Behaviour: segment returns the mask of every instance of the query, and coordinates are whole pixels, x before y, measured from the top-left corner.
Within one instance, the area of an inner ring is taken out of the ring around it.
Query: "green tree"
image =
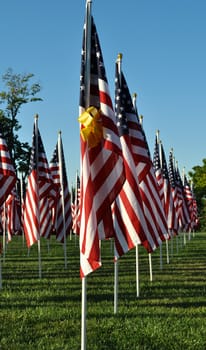
[[[34,102],[43,100],[36,95],[41,91],[41,87],[39,83],[33,83],[34,74],[31,73],[27,74],[15,74],[10,67],[2,77],[2,80],[6,90],[0,92],[0,103],[4,108],[0,109],[0,121],[1,129],[6,140],[8,147],[10,151],[11,157],[16,170],[22,171],[24,178],[28,173],[29,162],[30,152],[30,147],[27,142],[23,142],[19,140],[18,132],[21,126],[17,118],[22,106],[30,102]]]
[[[201,230],[206,230],[206,159],[203,159],[203,165],[201,166],[195,166],[193,167],[191,172],[189,172],[189,176],[191,177],[193,184],[194,193],[196,198],[200,219]]]

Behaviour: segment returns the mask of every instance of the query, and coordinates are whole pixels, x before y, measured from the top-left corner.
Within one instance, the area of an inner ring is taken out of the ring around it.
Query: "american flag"
[[[65,160],[61,135],[59,135],[59,141],[56,146],[50,163],[50,169],[54,182],[57,186],[59,193],[58,199],[55,203],[54,210],[54,230],[56,234],[56,239],[60,242],[64,243],[64,238],[68,236],[70,232],[72,224],[71,205],[71,196],[69,191],[69,187],[67,177],[66,169]]]
[[[20,198],[18,195],[16,188],[14,187],[12,191],[7,198],[5,203],[6,215],[7,225],[7,229],[8,241],[11,241],[13,235],[16,235],[22,233],[21,218],[21,207]]]
[[[16,183],[16,175],[15,171],[6,142],[1,132],[0,133],[0,206],[3,204],[13,189]]]
[[[187,177],[184,173],[183,186],[184,195],[188,210],[190,219],[190,226],[189,228],[190,230],[194,228],[195,224],[195,219],[194,219],[196,215],[194,215],[194,206],[193,208],[194,200],[192,190]]]
[[[156,136],[155,146],[154,157],[153,163],[154,161],[155,172],[157,179],[158,182],[161,187],[161,192],[163,195],[162,203],[163,203],[164,208],[167,220],[168,230],[168,234],[172,235],[177,233],[177,219],[176,212],[173,199],[171,186],[170,184],[168,171],[166,159],[164,150],[162,142],[161,141],[158,145],[157,138]],[[161,180],[159,180],[160,178],[161,176]]]
[[[177,188],[175,172],[174,159],[173,151],[172,148],[169,154],[169,163],[168,168],[169,178],[172,194],[174,204],[177,223],[176,225],[177,227],[177,233],[178,233],[180,228],[179,223],[179,203],[178,188]]]
[[[169,174],[164,149],[162,144],[161,144],[162,164],[162,170],[164,181],[164,189],[165,207],[165,211],[167,219],[169,233],[172,235],[178,234],[177,233],[178,226],[176,212],[173,198],[172,194],[172,190],[169,179]]]
[[[76,175],[76,181],[75,188],[73,188],[73,192],[72,207],[72,230],[75,234],[79,235],[80,229],[80,179],[78,173]]]
[[[162,204],[165,209],[164,187],[164,183],[162,167],[161,160],[160,150],[160,146],[161,142],[158,140],[158,136],[156,134],[155,141],[154,154],[153,158],[153,162],[155,173],[156,178],[159,186],[159,191]]]
[[[178,213],[179,223],[181,230],[183,230],[187,231],[189,227],[190,223],[190,219],[189,212],[185,198],[184,192],[184,188],[182,180],[180,174],[179,169],[177,164],[175,171],[175,177],[177,189],[178,203]]]
[[[30,166],[25,200],[24,211],[24,218],[23,223],[24,231],[28,248],[40,239],[40,236],[44,236],[48,237],[51,231],[51,221],[50,198],[54,201],[57,194],[49,168],[48,162],[39,130],[38,131],[37,119],[35,119],[33,131],[32,146],[30,161]]]
[[[90,147],[89,143],[81,138],[81,192],[80,199],[81,203],[80,216],[80,255],[81,265],[80,274],[82,278],[94,270],[101,266],[100,249],[99,245],[100,231],[99,225],[103,222],[104,231],[108,235],[113,234],[113,230],[111,210],[111,203],[113,202],[120,190],[124,181],[124,169],[120,142],[116,125],[114,112],[111,99],[101,50],[97,32],[93,17],[91,17],[91,37],[86,39],[91,43],[91,51],[86,53],[85,38],[87,37],[85,32],[89,23],[85,23],[81,66],[80,99],[80,115],[84,112],[86,108],[93,106],[99,111],[100,115],[98,122],[102,131],[103,136],[95,147]],[[86,74],[87,61],[85,56],[89,54],[91,64],[88,77]],[[89,95],[87,89],[88,83],[89,81]]]
[[[116,65],[116,74],[115,81],[116,85],[115,94],[115,109],[122,150],[124,161],[126,179],[121,191],[115,201],[113,207],[113,214],[115,233],[115,257],[119,257],[138,244],[142,244],[150,253],[153,249],[154,243],[151,237],[147,237],[148,231],[143,208],[141,196],[139,190],[139,184],[135,165],[134,161],[128,124],[132,120],[131,116],[135,114],[135,112],[129,90],[123,73],[120,66],[121,62],[121,59],[119,55]]]
[[[133,151],[134,159],[140,187],[140,192],[143,204],[144,211],[148,229],[148,235],[152,237],[154,243],[153,248],[154,249],[160,245],[162,241],[168,238],[167,225],[166,217],[162,203],[159,191],[159,187],[156,179],[155,172],[148,145],[145,133],[139,119],[138,113],[136,107],[136,114],[133,119],[129,124],[130,130],[132,147]]]

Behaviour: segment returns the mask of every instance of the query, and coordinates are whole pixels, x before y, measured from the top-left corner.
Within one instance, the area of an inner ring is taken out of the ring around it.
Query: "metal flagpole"
[[[182,175],[182,181],[184,187],[184,181],[185,173],[185,169],[183,166]],[[185,229],[183,235],[184,233],[184,245],[186,245],[186,232]],[[178,165],[177,166],[178,168]]]
[[[4,200],[3,210],[4,214],[4,218],[3,231],[3,262],[5,262],[6,245],[6,204]]]
[[[86,27],[85,30],[85,52],[84,54],[86,55],[85,60],[85,108],[89,107],[90,101],[90,78],[91,56],[91,10],[92,0],[86,0],[86,19],[85,23]],[[81,313],[81,350],[86,350],[86,323],[87,303],[87,294],[86,292],[87,288],[86,281],[87,283],[86,277],[82,277],[82,293],[81,308],[82,306]]]
[[[117,314],[118,308],[118,260],[115,256],[114,263],[114,314]]]
[[[2,260],[1,262],[2,258],[1,251],[0,252],[0,289],[2,289]],[[0,248],[1,250],[1,246]]]
[[[139,254],[138,243],[136,246],[136,289],[137,297],[139,297],[140,293],[139,278]]]
[[[152,265],[152,262],[151,253],[148,254],[149,258],[149,265],[150,279],[151,283],[153,280]]]
[[[38,179],[38,115],[35,115],[35,144],[36,156],[36,160],[37,178],[37,188],[39,192]],[[38,254],[39,272],[39,278],[42,278],[42,274],[41,257],[41,252],[40,235],[40,225],[39,226],[39,236],[37,241],[38,243]],[[40,224],[40,222],[40,210],[38,210],[38,218]]]
[[[62,146],[61,135],[61,131],[59,131],[58,138],[58,157],[59,161],[60,177],[61,194],[62,210],[63,225],[64,241],[64,253],[65,267],[66,270],[67,266],[67,246],[66,248],[67,243],[66,236],[65,219],[65,215],[64,190],[64,186],[63,171],[62,158],[63,160],[62,151]]]

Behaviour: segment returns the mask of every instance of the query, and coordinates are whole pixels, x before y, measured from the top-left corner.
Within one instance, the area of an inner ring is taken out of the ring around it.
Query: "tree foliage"
[[[33,83],[34,74],[31,73],[27,74],[15,74],[10,67],[2,77],[2,81],[6,89],[0,92],[0,103],[3,107],[0,111],[0,119],[1,131],[2,131],[7,143],[15,169],[20,171],[26,176],[28,172],[30,152],[30,147],[27,142],[23,142],[19,140],[18,132],[21,128],[20,124],[17,117],[23,105],[32,102],[41,101],[42,99],[37,96],[41,89],[40,83]]]
[[[206,159],[203,159],[203,165],[201,166],[194,166],[192,171],[188,173],[191,178],[193,183],[193,185],[194,192],[196,199],[197,203],[199,212],[201,229],[205,230],[206,228]]]

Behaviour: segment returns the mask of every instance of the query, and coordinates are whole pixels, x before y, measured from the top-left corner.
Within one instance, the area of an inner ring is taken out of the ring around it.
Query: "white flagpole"
[[[81,350],[86,350],[86,319],[87,307],[86,282],[86,277],[83,277],[82,280],[82,301],[81,318]]]
[[[152,262],[151,253],[148,254],[149,258],[149,265],[150,279],[151,283],[153,280],[152,265]]]
[[[86,0],[86,13],[85,44],[85,56],[86,54],[85,60],[86,64],[85,69],[85,82],[86,80],[85,89],[85,107],[89,107],[90,101],[90,79],[91,57],[91,10],[92,0]],[[86,283],[86,277],[82,278],[82,305],[81,326],[81,350],[86,350],[86,324],[87,304]]]
[[[37,184],[38,182],[38,115],[36,115],[35,118],[35,142],[36,154],[36,158],[37,176]],[[39,277],[41,280],[42,276],[42,272],[41,257],[41,252],[40,235],[40,226],[39,228],[39,236],[37,241],[38,245],[38,254],[39,272]],[[40,213],[38,213],[39,217],[39,222],[40,220]],[[37,185],[38,190],[39,192],[39,189]]]
[[[114,263],[114,314],[117,314],[118,308],[118,260],[115,256]]]
[[[168,241],[166,238],[166,252],[167,260],[167,264],[171,263],[170,262],[169,257],[169,252]]]
[[[1,251],[0,254],[0,289],[2,289],[2,261],[1,263],[2,258]]]
[[[140,293],[139,278],[139,254],[138,243],[136,246],[136,287],[137,297],[139,297]]]
[[[4,213],[4,218],[3,233],[3,262],[5,262],[6,245],[6,205],[4,200],[4,207],[3,205]]]
[[[58,156],[59,160],[60,176],[61,195],[62,207],[63,226],[64,238],[64,253],[65,267],[66,270],[67,266],[67,245],[66,247],[67,241],[66,236],[65,219],[65,215],[64,196],[64,185],[63,172],[62,157],[63,159],[62,150],[61,131],[59,131],[58,138]]]

